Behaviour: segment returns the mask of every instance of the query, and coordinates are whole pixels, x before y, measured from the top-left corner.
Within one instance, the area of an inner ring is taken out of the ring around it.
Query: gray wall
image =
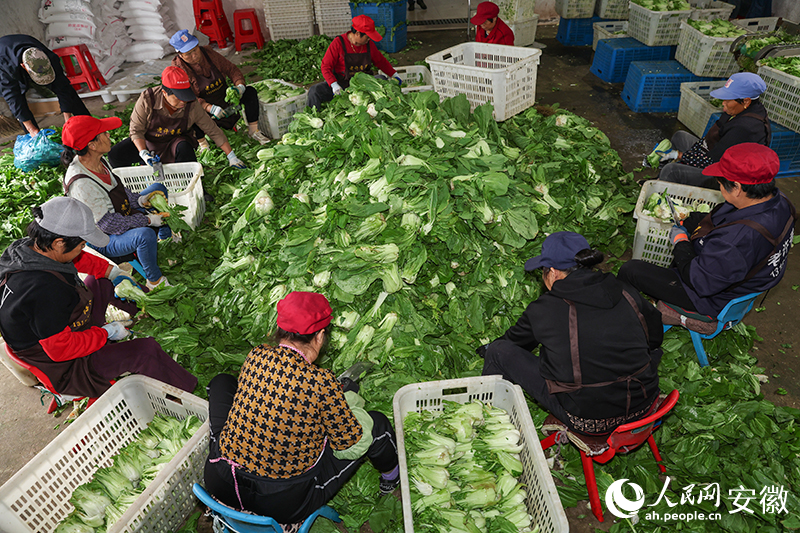
[[[797,0],[773,0],[772,4],[773,8],[773,15],[782,17],[791,21],[800,23],[800,2]]]
[[[38,11],[41,5],[41,0],[0,0],[0,12],[4,14],[0,19],[0,35],[17,34],[27,34],[43,42],[45,41],[45,26],[38,20]]]

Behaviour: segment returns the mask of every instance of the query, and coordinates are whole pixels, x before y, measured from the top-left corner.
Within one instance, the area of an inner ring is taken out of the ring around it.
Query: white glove
[[[154,162],[158,162],[157,156],[152,152],[148,150],[144,149],[139,152],[140,158],[148,165],[152,166]]]
[[[163,196],[166,200],[166,196],[161,190],[157,190],[147,194],[139,196],[138,201],[139,206],[143,208],[147,208],[151,207],[150,200],[153,196],[157,194]]]
[[[236,168],[241,169],[245,169],[246,165],[236,156],[233,150],[227,155],[230,166]]]
[[[673,149],[668,152],[662,155],[660,161],[663,162],[668,162],[672,160],[677,160],[678,158],[679,153],[677,150]]]
[[[246,87],[244,84],[240,84],[236,86],[237,91],[238,90],[240,98],[244,93],[246,89]]]
[[[342,88],[338,82],[338,81],[331,84],[331,88],[335,96],[340,94],[342,92]]]
[[[130,332],[123,325],[123,324],[117,321],[115,321],[110,323],[103,326],[102,325],[102,329],[106,330],[108,335],[108,341],[114,341],[121,340],[125,338],[130,335]]]
[[[111,271],[108,275],[107,278],[112,281],[115,287],[120,283],[125,280],[127,280],[136,285],[136,282],[132,279],[128,273],[120,268],[116,265],[113,265]]]
[[[156,227],[161,227],[164,223],[161,215],[159,214],[147,214],[147,215],[149,222],[149,226]]]
[[[212,105],[209,111],[209,114],[213,116],[216,119],[220,119],[225,117],[225,111],[221,107],[216,105]]]

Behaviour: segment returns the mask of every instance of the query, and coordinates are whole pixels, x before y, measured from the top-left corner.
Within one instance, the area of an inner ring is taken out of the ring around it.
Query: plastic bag
[[[18,135],[13,150],[15,167],[25,172],[36,169],[42,164],[53,165],[58,165],[60,161],[60,155],[64,148],[61,144],[55,143],[48,138],[56,132],[52,129],[45,129],[40,131],[35,137],[31,137],[30,134]]]

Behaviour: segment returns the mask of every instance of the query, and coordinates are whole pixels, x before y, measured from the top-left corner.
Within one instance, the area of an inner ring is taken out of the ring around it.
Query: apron
[[[56,392],[61,394],[81,396],[98,397],[111,386],[109,381],[95,374],[92,369],[88,356],[67,361],[57,362],[52,360],[45,352],[40,343],[36,343],[33,347],[22,350],[13,350],[19,358],[41,370],[49,379]],[[69,326],[72,331],[83,331],[92,328],[91,317],[93,294],[77,276],[77,283],[74,288],[79,296],[79,300],[72,312],[69,321]],[[62,273],[51,271],[44,271],[53,275],[64,283],[72,287],[67,281]],[[9,275],[17,272],[9,272],[0,283],[0,287],[6,284]]]
[[[127,194],[121,181],[117,178],[117,184],[108,194],[116,213],[119,213],[125,216],[129,216],[133,214]],[[64,182],[64,191],[65,195],[68,195],[69,188],[76,180],[83,179],[88,179],[96,181],[92,176],[85,174],[75,174],[68,182]]]
[[[768,254],[756,265],[748,272],[744,279],[727,287],[723,292],[727,292],[747,282],[761,270],[767,263],[770,257],[777,252],[778,248],[783,241],[786,235],[794,225],[797,218],[795,207],[787,198],[791,212],[790,216],[782,232],[778,238],[774,238],[770,232],[760,224],[754,221],[745,219],[726,223],[715,227],[712,220],[712,215],[716,213],[724,204],[720,204],[713,209],[702,219],[690,238],[693,241],[704,237],[716,229],[738,224],[745,225],[753,229],[762,235],[773,247],[772,251]],[[782,192],[778,193],[785,198]]]
[[[186,102],[182,117],[174,117],[160,113],[154,109],[145,136],[147,149],[159,155],[162,163],[175,163],[175,152],[178,144],[183,141],[189,142],[195,149],[199,144],[189,130],[189,109],[197,101]],[[159,86],[146,89],[145,94],[150,100],[151,107],[155,102],[155,91],[161,90]]]
[[[216,66],[212,63],[205,50],[201,46],[200,50],[208,65],[210,65],[210,76],[205,76],[195,71],[191,65],[180,59],[181,63],[183,69],[191,72],[195,77],[200,88],[199,97],[211,104],[225,108],[229,106],[225,99],[227,88],[227,84],[224,77]],[[240,117],[239,112],[222,119],[215,120],[216,124],[221,128],[228,129],[232,129]]]
[[[372,75],[372,61],[370,49],[370,42],[367,43],[367,51],[362,53],[350,52],[347,51],[347,45],[349,41],[346,41],[340,34],[337,38],[340,40],[344,53],[345,72],[343,77],[338,73],[334,73],[339,84],[345,89],[349,87],[349,80],[357,73],[361,72]]]
[[[651,366],[649,361],[642,367],[632,374],[627,376],[621,376],[615,380],[589,384],[583,384],[578,342],[577,310],[573,302],[563,299],[569,306],[569,327],[570,349],[574,383],[563,382],[547,379],[545,380],[550,394],[575,392],[583,388],[590,388],[602,387],[623,382],[627,383],[626,419],[634,418],[651,408],[651,406],[642,411],[633,414],[629,412],[631,400],[630,386],[633,381],[638,382],[646,399],[647,395],[644,385],[637,376],[647,370]],[[644,330],[645,336],[649,344],[649,335],[645,319],[632,297],[627,291],[623,290],[623,295],[635,312]],[[587,420],[568,414],[573,426],[581,432],[581,427]],[[608,419],[610,424],[619,425],[619,417]],[[597,427],[599,421],[602,425],[602,420],[592,420],[593,426]]]
[[[720,140],[720,128],[716,121],[711,127],[704,138],[708,151],[712,150]],[[766,135],[766,146],[769,146],[771,139],[771,127],[767,118],[753,113],[744,113],[736,116],[743,117],[748,116],[756,118],[762,121],[765,127]],[[731,117],[728,122],[731,120],[736,117]]]

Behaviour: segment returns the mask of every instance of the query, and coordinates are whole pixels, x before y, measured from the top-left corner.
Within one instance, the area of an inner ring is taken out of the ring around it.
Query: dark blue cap
[[[181,29],[170,38],[170,44],[177,52],[182,53],[188,52],[194,48],[199,44],[199,40],[185,29]]]
[[[581,234],[565,231],[550,234],[543,242],[541,255],[529,259],[525,264],[525,271],[531,271],[543,267],[554,268],[560,270],[566,270],[578,265],[574,258],[577,253],[583,250],[591,248],[588,242]]]

